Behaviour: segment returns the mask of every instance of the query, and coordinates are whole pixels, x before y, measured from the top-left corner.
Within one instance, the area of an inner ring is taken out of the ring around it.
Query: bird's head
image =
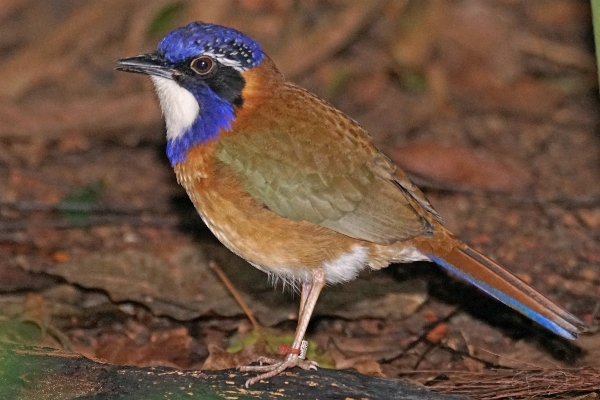
[[[156,52],[119,60],[117,70],[145,74],[150,76],[155,86],[166,122],[167,132],[167,155],[173,165],[183,161],[190,147],[214,139],[221,129],[229,129],[237,108],[242,107],[244,102],[242,92],[246,84],[244,72],[260,65],[265,57],[259,44],[239,31],[219,25],[196,22],[168,33],[161,41]]]

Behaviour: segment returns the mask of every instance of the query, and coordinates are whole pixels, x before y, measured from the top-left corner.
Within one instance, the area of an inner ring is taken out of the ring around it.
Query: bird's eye
[[[203,56],[196,58],[191,62],[190,67],[193,71],[200,75],[205,75],[209,73],[213,69],[214,65],[213,61],[210,57],[206,56]]]

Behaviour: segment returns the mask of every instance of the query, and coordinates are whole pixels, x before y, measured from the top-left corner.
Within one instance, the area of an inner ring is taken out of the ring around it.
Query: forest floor
[[[298,296],[274,287],[265,275],[226,250],[207,230],[175,178],[164,153],[164,124],[149,80],[115,71],[115,59],[152,51],[165,32],[196,19],[235,27],[258,40],[287,77],[340,108],[367,129],[380,149],[415,178],[452,232],[584,320],[593,330],[575,342],[563,341],[430,263],[391,266],[384,271],[367,272],[354,282],[325,289],[307,335],[321,364],[331,368],[354,368],[365,374],[413,380],[441,390],[454,390],[464,382],[482,382],[496,370],[547,370],[600,367],[600,334],[596,333],[600,295],[600,137],[598,133],[598,93],[589,2],[566,0],[535,2],[509,0],[403,1],[373,0],[226,0],[196,1],[89,0],[10,0],[0,3],[0,340],[64,348],[111,363],[141,366],[162,365],[188,369],[219,369],[251,362],[264,348],[248,339],[253,327],[209,263],[215,261],[269,333],[288,341],[296,325]]]

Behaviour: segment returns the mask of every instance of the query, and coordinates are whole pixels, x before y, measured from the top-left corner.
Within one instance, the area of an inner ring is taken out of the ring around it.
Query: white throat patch
[[[187,90],[178,85],[175,81],[167,78],[155,76],[150,76],[156,90],[165,120],[168,140],[180,137],[194,122],[199,114],[200,108],[194,96]]]

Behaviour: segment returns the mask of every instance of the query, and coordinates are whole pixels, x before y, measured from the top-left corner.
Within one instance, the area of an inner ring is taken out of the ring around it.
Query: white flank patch
[[[155,76],[149,76],[154,84],[165,120],[168,140],[180,137],[195,121],[199,113],[200,109],[197,101],[191,93],[187,90],[178,85],[175,81],[167,78]]]
[[[394,257],[393,262],[406,263],[418,261],[430,261],[430,259],[425,255],[412,246],[408,247],[405,247],[396,253]]]
[[[343,255],[332,261],[328,262],[323,265],[325,272],[326,281],[331,284],[345,282],[349,281],[355,278],[362,269],[364,269],[368,261],[368,250],[366,247],[355,245],[351,252]]]

